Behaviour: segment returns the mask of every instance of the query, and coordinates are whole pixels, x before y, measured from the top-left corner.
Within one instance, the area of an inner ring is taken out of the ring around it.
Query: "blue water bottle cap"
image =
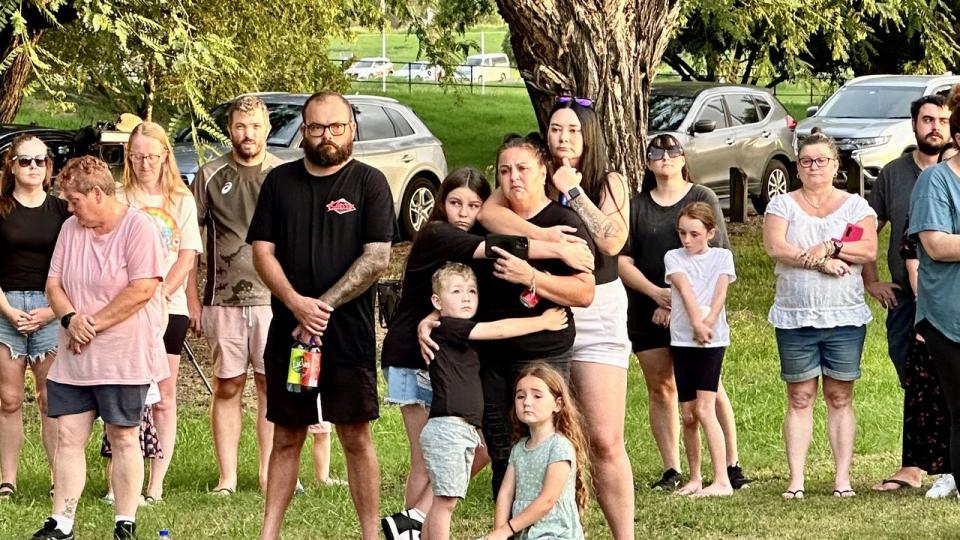
[[[159,534],[160,538],[170,538],[169,530],[165,529],[160,529]]]

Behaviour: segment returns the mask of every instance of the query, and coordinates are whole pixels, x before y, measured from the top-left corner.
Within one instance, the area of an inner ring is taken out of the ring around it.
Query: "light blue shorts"
[[[469,484],[475,452],[481,441],[477,428],[459,417],[431,417],[421,432],[420,441],[427,471],[432,485],[434,496],[465,498]]]
[[[384,371],[384,376],[387,382],[387,393],[385,403],[403,406],[408,405],[419,405],[425,408],[429,408],[432,402],[432,390],[429,371],[409,368],[388,366]]]
[[[55,319],[31,334],[24,336],[4,317],[0,316],[0,345],[6,345],[13,357],[26,357],[29,363],[43,359],[47,352],[56,350],[58,343],[57,328],[59,321]],[[6,298],[11,307],[27,312],[48,306],[45,294],[41,291],[4,291]]]
[[[821,328],[805,327],[794,329],[776,329],[776,339],[780,357],[781,377],[786,383],[797,383],[817,378],[822,375],[838,381],[854,381],[860,378],[861,374],[860,366],[866,333],[866,326],[841,326],[832,328]]]

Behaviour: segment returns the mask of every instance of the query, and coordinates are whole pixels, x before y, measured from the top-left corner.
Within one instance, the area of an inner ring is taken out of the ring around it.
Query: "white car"
[[[434,65],[420,62],[414,62],[406,64],[392,74],[395,79],[402,80],[425,81],[437,81],[443,76],[444,72],[441,66],[433,64]]]
[[[380,78],[391,75],[394,70],[394,65],[388,58],[382,57],[366,57],[356,61],[345,71],[345,75],[356,80],[363,80]]]
[[[489,53],[468,56],[463,64],[458,67],[455,73],[455,77],[459,80],[464,81],[469,81],[475,83],[506,82],[510,76],[510,64],[507,55],[503,53]]]

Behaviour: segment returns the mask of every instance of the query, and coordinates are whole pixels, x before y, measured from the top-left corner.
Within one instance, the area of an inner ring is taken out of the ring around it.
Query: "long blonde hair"
[[[148,137],[160,142],[165,151],[166,157],[161,163],[160,187],[164,200],[165,206],[172,208],[176,206],[176,195],[192,196],[191,192],[181,178],[174,156],[172,147],[166,133],[160,125],[153,122],[145,121],[136,126],[131,133],[126,146],[122,183],[124,194],[128,201],[143,193],[139,185],[138,180],[132,166],[131,155],[131,145],[135,137],[140,136]]]
[[[589,498],[587,483],[589,471],[589,464],[586,440],[582,430],[582,417],[568,385],[562,375],[554,368],[544,363],[535,363],[523,369],[517,377],[517,382],[528,376],[542,380],[561,407],[553,416],[554,430],[570,441],[575,451],[576,468],[575,498],[581,518],[587,506]],[[514,429],[514,444],[521,438],[530,436],[529,426],[520,422],[515,410],[511,413]],[[514,383],[514,394],[517,389]]]

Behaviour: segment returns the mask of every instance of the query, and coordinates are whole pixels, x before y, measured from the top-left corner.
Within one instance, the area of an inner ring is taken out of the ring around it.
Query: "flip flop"
[[[785,500],[798,500],[804,498],[804,489],[799,489],[797,490],[787,490],[783,492],[782,497]]]
[[[16,487],[14,484],[6,482],[0,484],[0,500],[11,499],[17,493]]]
[[[227,487],[223,487],[212,490],[210,493],[211,495],[225,497],[233,495],[235,492],[235,490]]]
[[[846,489],[842,490],[834,489],[833,492],[833,496],[841,498],[850,498],[856,496],[856,492],[852,489]]]
[[[907,481],[894,478],[890,478],[888,479],[884,479],[880,484],[881,487],[885,484],[893,484],[898,486],[892,489],[874,489],[874,491],[884,492],[885,491],[897,491],[901,489],[916,489],[920,486],[914,486]]]

